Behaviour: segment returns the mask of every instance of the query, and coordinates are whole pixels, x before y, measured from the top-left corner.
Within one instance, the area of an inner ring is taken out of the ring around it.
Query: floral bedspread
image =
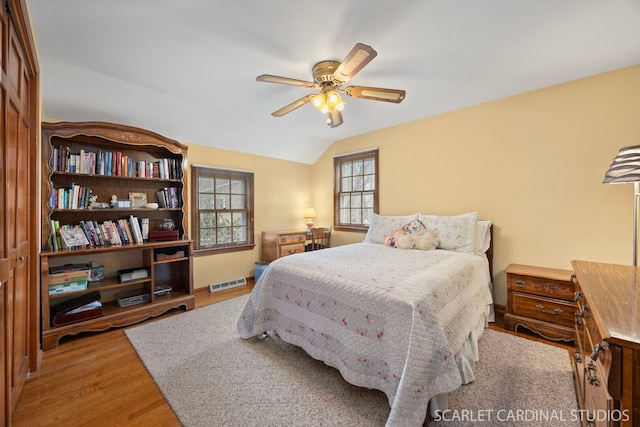
[[[284,341],[301,347],[312,356],[338,369],[346,380],[355,385],[382,390],[388,398],[391,409],[386,426],[421,426],[425,418],[430,397],[457,389],[463,383],[454,358],[471,331],[486,314],[487,306],[492,303],[488,262],[485,256],[441,250],[429,251],[393,249],[380,244],[359,243],[285,257],[272,262],[256,284],[238,322],[238,329],[242,338],[249,338],[273,330]]]

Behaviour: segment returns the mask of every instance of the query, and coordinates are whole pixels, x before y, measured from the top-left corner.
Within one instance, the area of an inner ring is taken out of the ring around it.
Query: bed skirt
[[[486,315],[480,318],[477,325],[471,332],[460,350],[455,356],[455,360],[459,370],[462,380],[462,385],[469,384],[475,380],[475,362],[479,361],[478,343],[483,334],[484,330],[490,321],[494,321],[493,303],[491,306],[487,307],[487,311]],[[436,416],[436,413],[444,411],[448,409],[448,394],[444,393],[432,397],[429,402],[429,412],[432,416]]]

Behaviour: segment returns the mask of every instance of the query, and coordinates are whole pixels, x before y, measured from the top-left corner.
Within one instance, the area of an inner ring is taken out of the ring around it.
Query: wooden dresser
[[[268,262],[274,261],[276,259],[297,253],[301,253],[305,251],[305,243],[307,239],[307,234],[308,230],[288,230],[262,231],[262,260]]]
[[[505,328],[515,332],[520,325],[550,340],[570,342],[574,340],[574,313],[576,309],[576,305],[574,301],[575,287],[571,280],[573,271],[516,264],[511,264],[505,271],[507,275],[507,312],[504,317]]]
[[[579,307],[575,317],[576,347],[573,360],[574,376],[579,405],[590,418],[583,418],[583,426],[640,426],[640,268],[628,266],[581,261],[572,261],[577,281],[576,301]]]

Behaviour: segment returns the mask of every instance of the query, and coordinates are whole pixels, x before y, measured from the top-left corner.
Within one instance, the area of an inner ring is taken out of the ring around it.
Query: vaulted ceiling
[[[43,118],[77,121],[91,120],[121,123],[146,128],[176,140],[312,164],[334,141],[442,113],[640,63],[640,0],[323,0],[227,0],[28,0],[40,59]],[[310,81],[312,65],[323,60],[342,60],[357,42],[372,46],[379,55],[352,79],[349,84],[404,89],[407,98],[399,104],[345,97],[344,124],[330,129],[324,115],[307,104],[280,118],[270,116],[272,112],[310,93],[312,89],[255,81],[259,74],[271,74]]]

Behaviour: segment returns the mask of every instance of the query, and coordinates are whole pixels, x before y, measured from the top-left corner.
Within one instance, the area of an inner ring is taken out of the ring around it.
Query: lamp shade
[[[640,182],[640,145],[636,145],[621,148],[606,173],[603,182],[607,184],[620,183],[627,183]]]
[[[306,218],[316,218],[316,213],[314,208],[312,207],[309,207],[305,208],[303,217]]]

